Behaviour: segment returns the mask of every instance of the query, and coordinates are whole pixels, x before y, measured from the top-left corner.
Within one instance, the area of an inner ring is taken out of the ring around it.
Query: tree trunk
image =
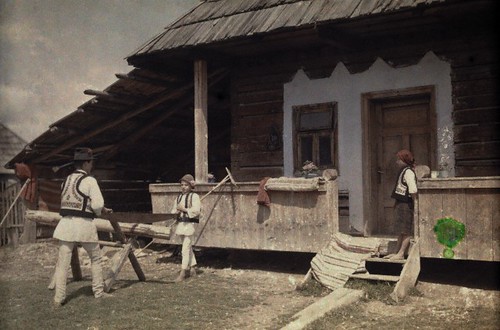
[[[163,225],[153,225],[141,223],[140,224],[134,223],[123,223],[119,222],[120,228],[124,234],[141,236],[168,240],[170,237],[171,228]],[[26,213],[26,220],[28,220],[55,227],[58,223],[61,217],[58,213],[45,211],[27,210]],[[114,233],[115,231],[111,223],[107,220],[99,218],[95,218],[93,221],[96,226],[98,231],[101,231]],[[143,215],[147,217],[148,213]]]

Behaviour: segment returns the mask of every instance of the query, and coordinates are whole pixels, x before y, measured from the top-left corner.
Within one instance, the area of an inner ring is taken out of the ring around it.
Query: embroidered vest
[[[80,191],[80,185],[83,179],[88,176],[85,172],[76,171],[68,176],[62,186],[61,203],[60,216],[75,216],[87,218],[95,218],[95,214],[90,205],[90,198]]]
[[[182,212],[177,215],[177,221],[182,222],[186,222],[199,223],[199,217],[191,218],[189,218],[187,213],[186,212]],[[183,207],[188,208],[192,206],[192,197],[193,193],[191,192],[186,195],[184,202],[185,206]],[[177,205],[181,202],[183,194],[182,193],[178,196],[177,201]],[[189,199],[189,203],[188,205],[188,201]]]
[[[404,181],[404,176],[407,170],[414,171],[409,167],[404,167],[400,172],[395,186],[392,193],[391,197],[397,200],[398,201],[408,203],[413,203],[413,200],[410,193],[409,192],[408,186],[405,180]]]

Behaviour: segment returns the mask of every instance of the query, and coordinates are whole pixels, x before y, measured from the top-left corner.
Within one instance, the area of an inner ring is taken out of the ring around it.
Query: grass
[[[68,283],[68,303],[56,309],[52,305],[53,293],[46,288],[46,281],[18,281],[0,284],[0,293],[2,300],[0,307],[0,329],[141,329],[222,329],[225,320],[229,319],[237,311],[260,302],[258,297],[249,291],[243,292],[229,279],[213,277],[204,279],[204,281],[189,281],[178,284],[159,282],[120,282],[121,287],[113,292],[114,297],[96,300],[93,297],[90,280]],[[213,290],[214,285],[218,287],[217,291]]]
[[[308,325],[304,330],[358,329],[385,329],[389,330],[410,329],[453,329],[460,328],[467,329],[471,328],[482,329],[497,329],[500,322],[500,313],[487,308],[462,308],[442,306],[432,310],[415,310],[411,313],[401,313],[401,315],[393,315],[389,318],[371,313],[365,313],[363,302],[378,301],[388,305],[404,305],[405,301],[396,304],[389,296],[394,288],[394,283],[379,281],[351,280],[344,287],[365,291],[365,298],[360,302],[331,311],[321,318]],[[409,291],[408,296],[423,297],[422,293],[415,288]]]

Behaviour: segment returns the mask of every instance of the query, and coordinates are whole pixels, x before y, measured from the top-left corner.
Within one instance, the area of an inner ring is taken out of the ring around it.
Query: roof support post
[[[208,90],[207,65],[206,60],[195,60],[194,65],[194,114],[195,150],[195,180],[202,183],[208,182],[208,128],[207,105]]]

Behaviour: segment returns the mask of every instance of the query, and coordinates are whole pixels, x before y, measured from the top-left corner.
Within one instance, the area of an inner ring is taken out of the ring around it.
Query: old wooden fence
[[[19,238],[23,231],[24,225],[25,206],[21,199],[18,199],[10,211],[7,217],[0,227],[0,246],[8,244],[17,244]],[[17,183],[8,185],[3,182],[0,185],[0,210],[1,218],[2,220],[13,203],[21,188],[21,185]]]

